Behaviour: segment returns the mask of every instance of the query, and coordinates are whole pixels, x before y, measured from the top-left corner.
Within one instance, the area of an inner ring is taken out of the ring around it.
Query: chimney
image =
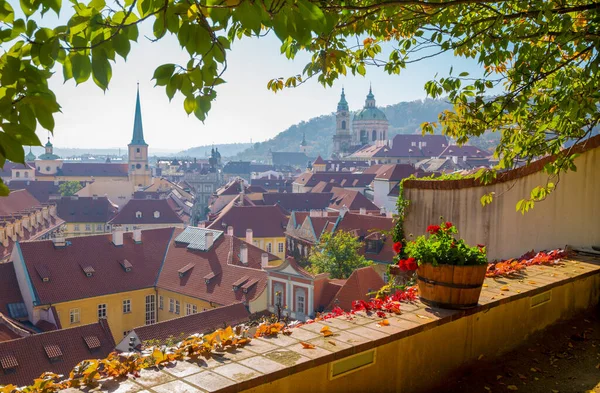
[[[230,236],[234,236],[234,231],[232,226],[228,226],[227,229],[227,235]]]
[[[133,232],[133,239],[135,243],[141,243],[142,241],[142,230],[140,229],[134,229]]]
[[[240,247],[240,260],[242,264],[247,265],[248,263],[248,248],[247,244],[243,243],[242,243]]]
[[[262,253],[261,256],[261,268],[264,269],[268,267],[269,258],[267,253]]]
[[[214,233],[209,231],[205,233],[205,242],[206,250],[210,250],[213,245],[214,239]]]
[[[117,230],[112,233],[112,241],[115,246],[122,246],[123,244],[123,231],[119,230]]]
[[[362,215],[366,215],[366,208],[362,207],[364,208],[360,208],[359,211],[359,213]]]
[[[249,228],[246,231],[246,242],[250,244],[254,243],[253,242],[253,230]]]
[[[386,209],[385,207],[381,207],[380,210],[380,215],[385,216],[386,214]]]

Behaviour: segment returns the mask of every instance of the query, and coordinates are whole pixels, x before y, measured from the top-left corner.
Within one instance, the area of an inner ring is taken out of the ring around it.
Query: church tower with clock
[[[134,121],[133,134],[131,142],[128,146],[128,168],[129,180],[137,187],[144,187],[149,186],[152,182],[152,176],[148,161],[148,146],[144,139],[143,132],[139,88],[139,83],[138,85]]]

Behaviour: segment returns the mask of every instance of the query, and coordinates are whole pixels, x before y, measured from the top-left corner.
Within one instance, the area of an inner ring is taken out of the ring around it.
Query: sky
[[[165,36],[160,42],[152,42],[143,35],[150,35],[151,24],[147,23],[142,28],[138,44],[132,43],[132,49],[126,61],[119,58],[112,64],[113,72],[109,88],[105,93],[90,80],[78,86],[71,80],[65,83],[59,65],[49,82],[62,108],[62,113],[57,114],[55,130],[52,140],[55,146],[67,148],[125,148],[131,139],[134,115],[136,87],[139,83],[145,140],[155,152],[180,151],[191,147],[216,143],[254,142],[267,140],[294,124],[334,112],[343,86],[351,110],[359,110],[363,105],[371,83],[378,107],[402,102],[426,98],[423,85],[437,74],[446,74],[452,65],[456,74],[464,70],[474,73],[481,71],[475,63],[456,58],[449,54],[411,65],[399,75],[390,76],[381,69],[369,67],[366,76],[350,76],[339,79],[332,88],[324,88],[314,79],[297,88],[275,93],[266,89],[267,82],[272,78],[293,76],[300,73],[310,56],[302,53],[292,62],[280,54],[278,38],[271,34],[256,40],[248,38],[236,42],[228,53],[228,68],[224,76],[227,83],[217,87],[218,96],[204,123],[186,114],[183,108],[183,97],[178,93],[170,103],[163,87],[153,85],[152,76],[156,67],[166,63],[185,64],[188,59],[186,50],[180,47],[175,36]],[[56,23],[56,18],[47,14],[40,22],[45,25]],[[38,128],[38,136],[44,142],[48,135],[47,131]]]

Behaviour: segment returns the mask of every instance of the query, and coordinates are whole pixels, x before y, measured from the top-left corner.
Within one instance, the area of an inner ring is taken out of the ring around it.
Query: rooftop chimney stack
[[[213,245],[214,240],[214,236],[213,232],[206,232],[205,236],[205,240],[206,250],[210,250]]]
[[[250,244],[254,243],[253,242],[253,230],[249,228],[247,229],[246,230],[246,242]]]
[[[360,215],[366,215],[366,208],[360,208],[359,211]]]
[[[262,253],[261,256],[261,267],[263,270],[268,267],[269,258],[267,253]]]
[[[141,243],[142,241],[142,230],[140,229],[134,229],[133,232],[133,239],[135,243]]]
[[[123,231],[119,230],[116,230],[116,231],[112,233],[112,241],[115,246],[122,246],[123,244]]]
[[[240,260],[242,264],[247,265],[248,265],[248,248],[247,244],[241,244],[240,249]]]
[[[227,229],[227,235],[230,236],[234,236],[234,231],[232,226],[228,226]]]

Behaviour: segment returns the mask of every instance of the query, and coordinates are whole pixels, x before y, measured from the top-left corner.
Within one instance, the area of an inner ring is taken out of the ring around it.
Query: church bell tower
[[[134,122],[132,141],[128,146],[128,168],[129,180],[134,183],[135,187],[145,187],[150,185],[152,181],[151,171],[148,162],[148,146],[144,140],[143,131],[139,89],[139,85],[138,83]]]

